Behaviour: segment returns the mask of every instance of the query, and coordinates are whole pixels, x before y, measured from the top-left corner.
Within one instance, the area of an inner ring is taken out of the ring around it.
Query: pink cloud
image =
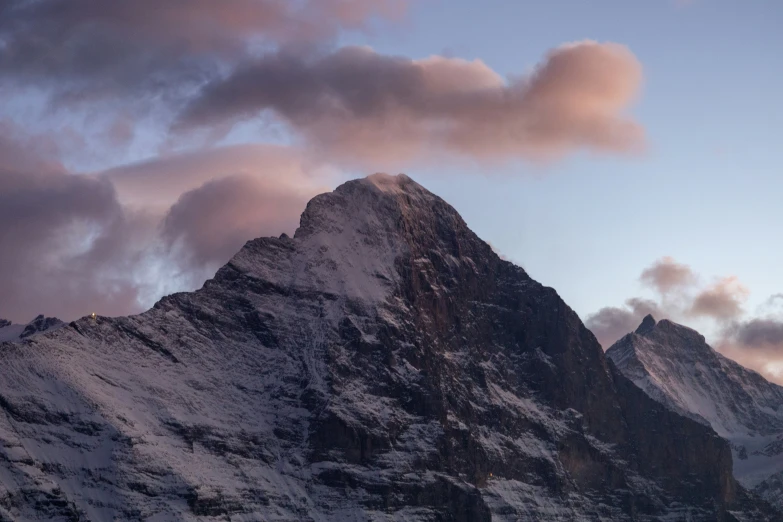
[[[735,322],[725,329],[722,336],[716,344],[716,349],[724,355],[733,359],[747,367],[754,369],[772,381],[783,385],[783,319],[780,315]]]
[[[586,327],[592,331],[604,349],[607,349],[619,339],[636,329],[646,315],[651,314],[657,319],[667,318],[667,315],[655,301],[639,298],[632,298],[627,300],[624,307],[605,307],[587,317],[585,323]]]
[[[712,286],[701,291],[693,300],[689,313],[695,316],[705,316],[720,320],[728,320],[739,317],[744,313],[742,305],[747,299],[749,292],[747,288],[739,282],[735,275],[721,279]]]
[[[216,179],[183,194],[167,213],[162,226],[162,237],[182,267],[193,273],[194,277],[209,277],[238,251],[247,240],[263,236],[279,236],[282,232],[292,236],[298,225],[300,213],[314,194],[288,186],[278,180],[258,178],[248,175],[236,175]]]
[[[275,149],[276,156],[263,147],[245,146],[174,156],[96,175],[70,173],[47,152],[46,139],[20,138],[7,129],[0,131],[0,316],[24,323],[40,313],[71,319],[93,312],[109,315],[123,315],[141,311],[164,293],[196,288],[247,241],[260,236],[294,232],[306,200],[324,190],[330,171],[303,162],[293,150]]]
[[[291,191],[300,192],[304,195],[313,195],[315,190],[323,190],[335,174],[334,169],[310,159],[305,151],[274,145],[252,144],[221,147],[185,153],[160,156],[153,159],[122,166],[100,173],[99,176],[109,179],[116,188],[120,201],[127,206],[165,212],[183,194],[214,180],[235,175],[274,180]]]
[[[580,149],[611,153],[637,152],[644,143],[643,129],[624,113],[639,93],[642,79],[641,65],[627,48],[622,45],[587,41],[564,45],[551,51],[530,75],[507,82],[482,62],[440,57],[419,60],[381,55],[364,47],[347,47],[325,55],[305,55],[282,52],[268,54],[240,68],[229,77],[207,85],[199,97],[182,114],[178,128],[196,128],[254,118],[270,110],[302,136],[309,145],[332,158],[350,162],[384,164],[449,154],[487,160],[550,159]]]
[[[726,325],[736,323],[744,313],[742,306],[749,296],[749,290],[734,276],[721,278],[711,285],[705,286],[699,282],[699,276],[690,266],[678,262],[671,257],[667,256],[659,259],[641,272],[639,281],[656,292],[655,299],[636,297],[627,300],[624,306],[616,307],[605,307],[587,317],[585,323],[593,332],[605,348],[636,328],[646,314],[650,313],[657,319],[667,318],[679,322],[687,322],[692,320],[705,318],[716,322],[722,330]]]
[[[640,276],[640,280],[645,284],[653,288],[662,294],[667,294],[673,290],[683,289],[692,285],[696,282],[696,277],[691,268],[687,265],[676,262],[672,257],[667,256],[658,260],[651,266],[645,269]]]

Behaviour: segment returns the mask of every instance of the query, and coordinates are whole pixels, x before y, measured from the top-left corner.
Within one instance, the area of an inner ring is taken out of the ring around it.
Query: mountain
[[[66,324],[62,321],[53,317],[47,317],[40,315],[25,325],[19,324],[15,324],[10,321],[6,320],[0,318],[0,342],[5,342],[18,341],[25,338],[61,327]]]
[[[719,354],[707,344],[704,337],[694,330],[667,320],[656,322],[652,316],[647,316],[637,330],[618,341],[606,353],[620,371],[651,397],[673,410],[711,427],[732,445],[735,476],[741,484],[749,488],[754,488],[776,504],[783,506],[783,489],[780,485],[783,468],[783,388],[766,380],[760,375]]]
[[[679,520],[703,521],[776,520],[769,507],[734,481],[730,446],[709,427],[658,404],[608,363],[598,342],[555,291],[532,280],[523,269],[501,259],[471,231],[452,207],[405,176],[376,175],[347,183],[308,202],[295,235],[251,240],[198,291],[167,296],[145,313],[128,318],[86,317],[52,332],[0,347],[0,516],[10,520],[196,520],[628,521]]]

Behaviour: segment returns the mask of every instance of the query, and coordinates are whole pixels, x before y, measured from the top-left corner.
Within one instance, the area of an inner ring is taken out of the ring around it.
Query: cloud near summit
[[[303,161],[294,151],[279,147],[238,146],[171,156],[94,175],[74,174],[34,145],[44,140],[21,141],[12,129],[0,127],[0,286],[0,317],[24,323],[41,313],[69,320],[95,311],[104,315],[121,315],[139,312],[165,293],[198,286],[239,249],[245,241],[257,237],[295,231],[300,213],[310,198],[325,189],[330,175]]]
[[[345,36],[364,36],[404,18],[412,0],[0,0],[0,177],[0,315],[24,322],[41,312],[67,319],[94,311],[112,316],[135,312],[164,293],[196,287],[249,239],[293,231],[306,200],[353,173],[406,169],[435,161],[547,161],[579,151],[612,154],[632,154],[644,146],[644,131],[629,112],[642,87],[642,66],[623,44],[582,41],[553,47],[528,74],[506,79],[480,60],[434,56],[418,59],[380,54],[368,47],[338,45]]]
[[[585,323],[606,350],[626,334],[635,330],[646,314],[650,313],[657,319],[670,319],[685,325],[694,320],[712,322],[713,328],[710,343],[718,351],[745,366],[757,371],[778,384],[783,384],[783,308],[777,306],[783,298],[783,294],[775,294],[768,298],[765,306],[766,314],[761,310],[754,316],[747,316],[744,306],[751,292],[734,276],[720,277],[708,283],[688,266],[669,257],[662,257],[643,270],[638,280],[655,294],[653,299],[638,297],[627,299],[623,306],[610,306],[602,308],[586,318]]]
[[[482,62],[435,56],[421,60],[381,55],[366,47],[345,47],[332,52],[305,55],[278,50],[242,65],[228,77],[207,84],[180,114],[176,127],[181,130],[245,121],[269,113],[283,121],[311,147],[333,158],[355,164],[420,159],[425,157],[450,155],[495,160],[526,159],[552,159],[580,149],[611,153],[626,153],[640,150],[644,141],[644,131],[625,112],[639,94],[643,67],[624,45],[585,41],[554,48],[531,73],[519,79],[505,80]]]
[[[670,319],[681,322],[696,318],[704,318],[715,321],[724,327],[732,322],[740,319],[744,313],[743,305],[749,294],[748,289],[734,276],[719,278],[711,284],[705,284],[700,276],[688,265],[680,263],[671,257],[667,256],[657,260],[641,272],[639,280],[642,285],[654,293],[654,299],[639,297],[628,298],[623,306],[610,306],[602,308],[586,318],[585,322],[605,349],[626,334],[634,330],[648,313],[653,314],[656,319]]]

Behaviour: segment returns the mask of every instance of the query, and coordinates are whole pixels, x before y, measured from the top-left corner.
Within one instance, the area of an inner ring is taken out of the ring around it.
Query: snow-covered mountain
[[[652,316],[647,316],[637,330],[618,341],[606,353],[620,371],[653,398],[674,410],[710,426],[722,437],[731,443],[734,461],[734,475],[745,487],[756,488],[769,499],[783,506],[783,488],[774,485],[781,481],[783,466],[783,388],[766,380],[759,374],[742,366],[718,353],[707,344],[704,337],[694,330],[667,320],[656,322]]]
[[[52,317],[46,317],[43,315],[39,315],[28,324],[15,324],[8,320],[0,319],[0,342],[5,342],[18,341],[34,335],[59,328],[66,324],[59,319]]]
[[[198,292],[169,295],[144,314],[128,318],[87,317],[54,331],[0,347],[0,520],[283,520],[542,521],[777,520],[768,505],[734,482],[730,446],[710,428],[658,404],[609,365],[597,341],[555,291],[534,281],[521,268],[501,259],[469,229],[453,208],[405,176],[376,175],[347,183],[308,202],[295,236],[252,240]]]

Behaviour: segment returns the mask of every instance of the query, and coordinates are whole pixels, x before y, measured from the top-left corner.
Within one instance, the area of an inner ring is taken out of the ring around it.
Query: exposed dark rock
[[[656,323],[654,318],[651,314],[647,314],[649,315],[645,316],[642,322],[636,330],[635,333],[640,335],[644,335],[644,334],[649,332],[655,327]]]
[[[65,324],[58,319],[53,317],[46,317],[42,315],[38,315],[35,319],[26,325],[20,336],[23,339],[37,333],[44,332],[63,325]]]

